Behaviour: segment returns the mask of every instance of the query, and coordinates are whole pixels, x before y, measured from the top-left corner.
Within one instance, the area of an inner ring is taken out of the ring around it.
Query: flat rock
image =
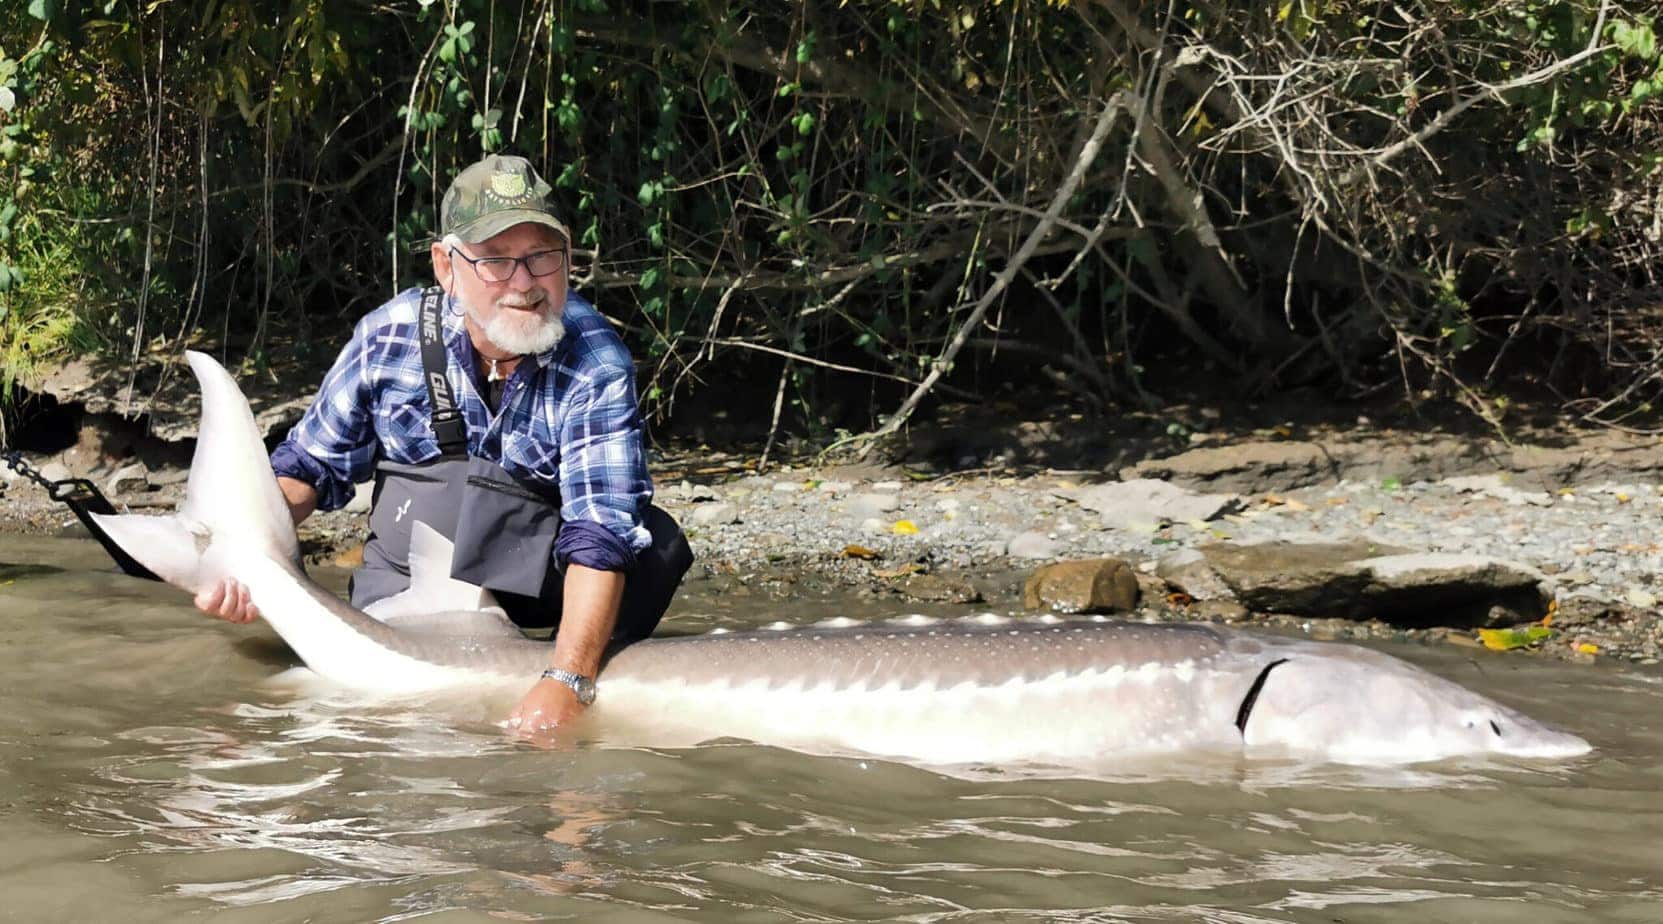
[[[714,525],[730,523],[737,521],[737,509],[733,504],[726,502],[701,503],[692,508],[689,518],[696,525]]]
[[[1278,491],[1338,481],[1341,470],[1329,452],[1317,444],[1301,442],[1256,442],[1228,446],[1197,448],[1166,458],[1141,461],[1121,471],[1122,480],[1159,479],[1183,487],[1251,493]]]
[[[1029,531],[1012,536],[1004,545],[1003,553],[1013,558],[1030,559],[1043,559],[1056,557],[1059,552],[1059,545],[1045,533]]]
[[[121,494],[146,491],[149,486],[148,471],[144,463],[132,463],[117,470],[106,480],[105,493],[112,496]]]
[[[148,478],[151,485],[157,487],[168,487],[188,482],[189,468],[175,467],[169,466],[150,472]]]
[[[1460,476],[1444,479],[1443,483],[1446,487],[1465,493],[1471,493],[1498,499],[1513,505],[1553,506],[1555,496],[1545,491],[1523,491],[1509,484],[1505,476],[1498,474],[1487,475]]]
[[[1232,494],[1201,494],[1157,479],[1133,479],[1120,482],[1096,485],[1060,492],[1084,508],[1099,513],[1105,526],[1113,528],[1129,528],[1175,522],[1182,523],[1211,520],[1237,509],[1242,505],[1242,497]]]
[[[1131,611],[1136,608],[1139,597],[1139,587],[1135,570],[1123,560],[1111,558],[1054,563],[1037,569],[1025,583],[1023,596],[1025,609],[1048,608],[1067,613],[1102,613]]]
[[[913,574],[894,586],[895,591],[907,598],[923,602],[965,604],[979,603],[985,601],[982,592],[966,578],[960,576],[931,574]]]
[[[1235,623],[1245,621],[1250,618],[1250,611],[1240,603],[1233,600],[1208,600],[1196,602],[1186,611],[1190,618],[1200,621]]]
[[[69,468],[61,463],[53,461],[39,467],[38,474],[47,481],[61,481],[74,477]]]
[[[1181,591],[1195,601],[1236,601],[1235,591],[1209,563],[1206,556],[1200,551],[1192,548],[1180,550],[1164,557],[1153,563],[1155,574]]]
[[[845,508],[853,516],[861,518],[877,517],[881,514],[896,510],[900,505],[900,500],[897,494],[885,492],[865,492],[851,495],[844,500]]]
[[[1357,540],[1349,543],[1305,543],[1273,542],[1244,545],[1221,543],[1200,548],[1206,564],[1231,590],[1239,602],[1255,611],[1354,619],[1376,618],[1404,626],[1450,626],[1503,625],[1539,619],[1546,614],[1550,596],[1543,573],[1526,565],[1480,555],[1415,552]]]
[[[1654,479],[1663,472],[1663,443],[1640,435],[1609,432],[1584,435],[1571,447],[1508,444],[1496,439],[1399,432],[1382,433],[1376,438],[1341,436],[1325,441],[1270,440],[1201,447],[1164,458],[1143,460],[1120,471],[1122,479],[1157,478],[1199,490],[1226,490],[1249,494],[1284,491],[1317,485],[1390,478],[1432,480],[1500,473],[1509,479],[1507,499],[1515,503],[1540,504],[1539,492],[1569,485],[1638,478]]]

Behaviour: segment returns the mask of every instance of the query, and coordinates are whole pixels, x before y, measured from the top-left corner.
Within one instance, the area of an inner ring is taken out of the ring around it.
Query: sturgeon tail
[[[259,555],[283,561],[299,561],[298,543],[288,506],[279,490],[249,404],[229,373],[209,355],[189,350],[186,357],[201,389],[202,409],[185,500],[174,515],[95,515],[96,521],[121,548],[169,584],[195,594],[230,573],[230,567],[240,556]]]

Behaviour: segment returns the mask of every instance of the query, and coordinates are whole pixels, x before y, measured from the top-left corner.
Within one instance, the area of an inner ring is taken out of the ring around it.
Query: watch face
[[[593,703],[596,697],[597,690],[595,682],[587,678],[580,678],[572,685],[580,703],[587,706]]]
[[[547,679],[552,679],[565,685],[572,690],[581,704],[586,706],[592,704],[596,697],[597,689],[594,680],[588,677],[563,670],[549,669],[542,676]]]

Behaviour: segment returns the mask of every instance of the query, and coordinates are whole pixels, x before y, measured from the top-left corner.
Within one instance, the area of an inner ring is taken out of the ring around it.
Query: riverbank
[[[1659,615],[1663,550],[1656,535],[1663,504],[1663,448],[1653,439],[1598,432],[1509,445],[1483,436],[1428,433],[1387,427],[1247,429],[1174,441],[1120,433],[1112,456],[1075,438],[1066,421],[1035,439],[1033,427],[927,433],[891,451],[885,464],[817,464],[811,457],[756,473],[756,456],[692,446],[660,452],[653,461],[658,503],[682,523],[699,559],[689,580],[715,582],[714,591],[774,597],[789,620],[791,600],[828,592],[901,597],[942,612],[1020,611],[1024,579],[1047,562],[1104,557],[1121,558],[1135,570],[1142,593],[1134,617],[1260,624],[1328,638],[1384,638],[1477,646],[1471,626],[1440,624],[1435,612],[1412,621],[1356,620],[1344,613],[1287,615],[1252,611],[1228,601],[1203,599],[1156,576],[1160,561],[1188,549],[1267,542],[1357,542],[1414,551],[1490,556],[1540,570],[1553,609],[1527,651],[1576,660],[1656,665],[1663,656],[1663,619]],[[169,509],[183,492],[185,470],[176,464],[101,458],[83,442],[60,454],[29,459],[59,477],[67,473],[90,476],[119,503],[138,509]],[[351,567],[364,538],[367,493],[346,510],[313,516],[301,529],[309,561]],[[74,532],[74,519],[35,486],[9,474],[0,499],[0,530],[39,534]],[[1218,502],[1199,515],[1139,514],[1093,501],[1102,484],[1147,484],[1149,479]]]

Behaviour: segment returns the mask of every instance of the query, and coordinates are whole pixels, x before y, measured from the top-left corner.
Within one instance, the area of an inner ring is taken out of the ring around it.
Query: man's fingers
[[[196,606],[205,613],[211,615],[218,615],[225,595],[225,585],[222,581],[198,594],[195,599]]]
[[[228,581],[224,604],[221,611],[223,617],[233,622],[242,622],[246,620],[243,612],[246,606],[246,590],[238,584]]]
[[[252,601],[251,594],[247,587],[238,583],[237,589],[239,622],[247,623],[254,621],[258,615],[258,611]]]
[[[549,730],[558,727],[558,723],[550,715],[539,709],[523,712],[517,709],[504,724],[508,730],[523,736]]]
[[[198,609],[209,615],[234,623],[248,623],[259,617],[259,610],[254,606],[248,588],[230,577],[216,583],[196,596],[194,602]]]

